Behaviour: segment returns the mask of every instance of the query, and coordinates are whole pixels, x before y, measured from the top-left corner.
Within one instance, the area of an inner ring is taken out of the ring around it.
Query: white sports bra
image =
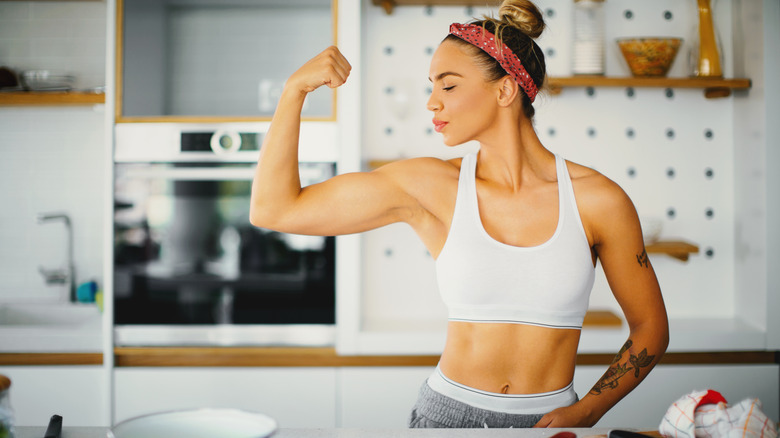
[[[440,294],[449,311],[449,321],[527,324],[555,328],[580,329],[587,309],[595,273],[591,252],[578,211],[569,173],[564,159],[556,155],[556,165],[558,181],[559,214],[557,227],[552,237],[540,245],[529,247],[518,247],[502,243],[492,238],[484,228],[479,213],[475,180],[477,153],[472,153],[462,159],[456,202],[451,225],[445,244],[436,261],[436,269]]]

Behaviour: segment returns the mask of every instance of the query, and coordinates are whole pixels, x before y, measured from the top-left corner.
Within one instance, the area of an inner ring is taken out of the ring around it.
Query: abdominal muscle
[[[522,324],[490,323],[474,323],[449,321],[448,326],[447,341],[439,363],[442,373],[451,380],[470,387],[490,392],[512,394],[532,394],[554,391],[564,388],[572,382],[580,333],[578,329],[556,329]]]

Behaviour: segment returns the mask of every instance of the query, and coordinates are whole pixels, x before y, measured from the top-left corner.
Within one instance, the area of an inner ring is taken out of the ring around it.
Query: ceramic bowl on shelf
[[[22,72],[20,77],[23,87],[30,91],[68,91],[72,90],[76,78],[72,75],[44,70],[29,70]]]
[[[658,242],[663,228],[663,220],[659,218],[653,217],[640,217],[640,224],[642,231],[643,239],[645,244],[648,245]]]
[[[673,63],[682,43],[682,38],[650,37],[645,38],[623,38],[617,39],[617,43],[630,69],[633,76],[644,77],[661,77],[666,76]]]
[[[263,414],[233,409],[199,409],[154,413],[137,417],[123,421],[111,428],[108,433],[108,438],[261,438],[270,437],[277,429],[277,424],[275,420]]]

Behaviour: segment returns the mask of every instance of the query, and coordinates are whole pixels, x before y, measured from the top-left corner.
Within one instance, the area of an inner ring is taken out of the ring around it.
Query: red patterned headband
[[[520,60],[511,50],[507,45],[502,43],[502,49],[498,50],[495,36],[481,26],[472,24],[466,24],[454,23],[450,25],[449,33],[479,48],[495,59],[509,75],[513,77],[525,92],[533,103],[538,92],[538,88],[522,64]]]

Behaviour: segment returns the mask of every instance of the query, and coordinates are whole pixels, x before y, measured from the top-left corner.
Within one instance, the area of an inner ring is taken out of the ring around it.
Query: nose
[[[427,102],[426,107],[429,111],[436,112],[438,112],[441,108],[441,103],[437,96],[436,95],[435,91],[431,91],[430,96]]]

